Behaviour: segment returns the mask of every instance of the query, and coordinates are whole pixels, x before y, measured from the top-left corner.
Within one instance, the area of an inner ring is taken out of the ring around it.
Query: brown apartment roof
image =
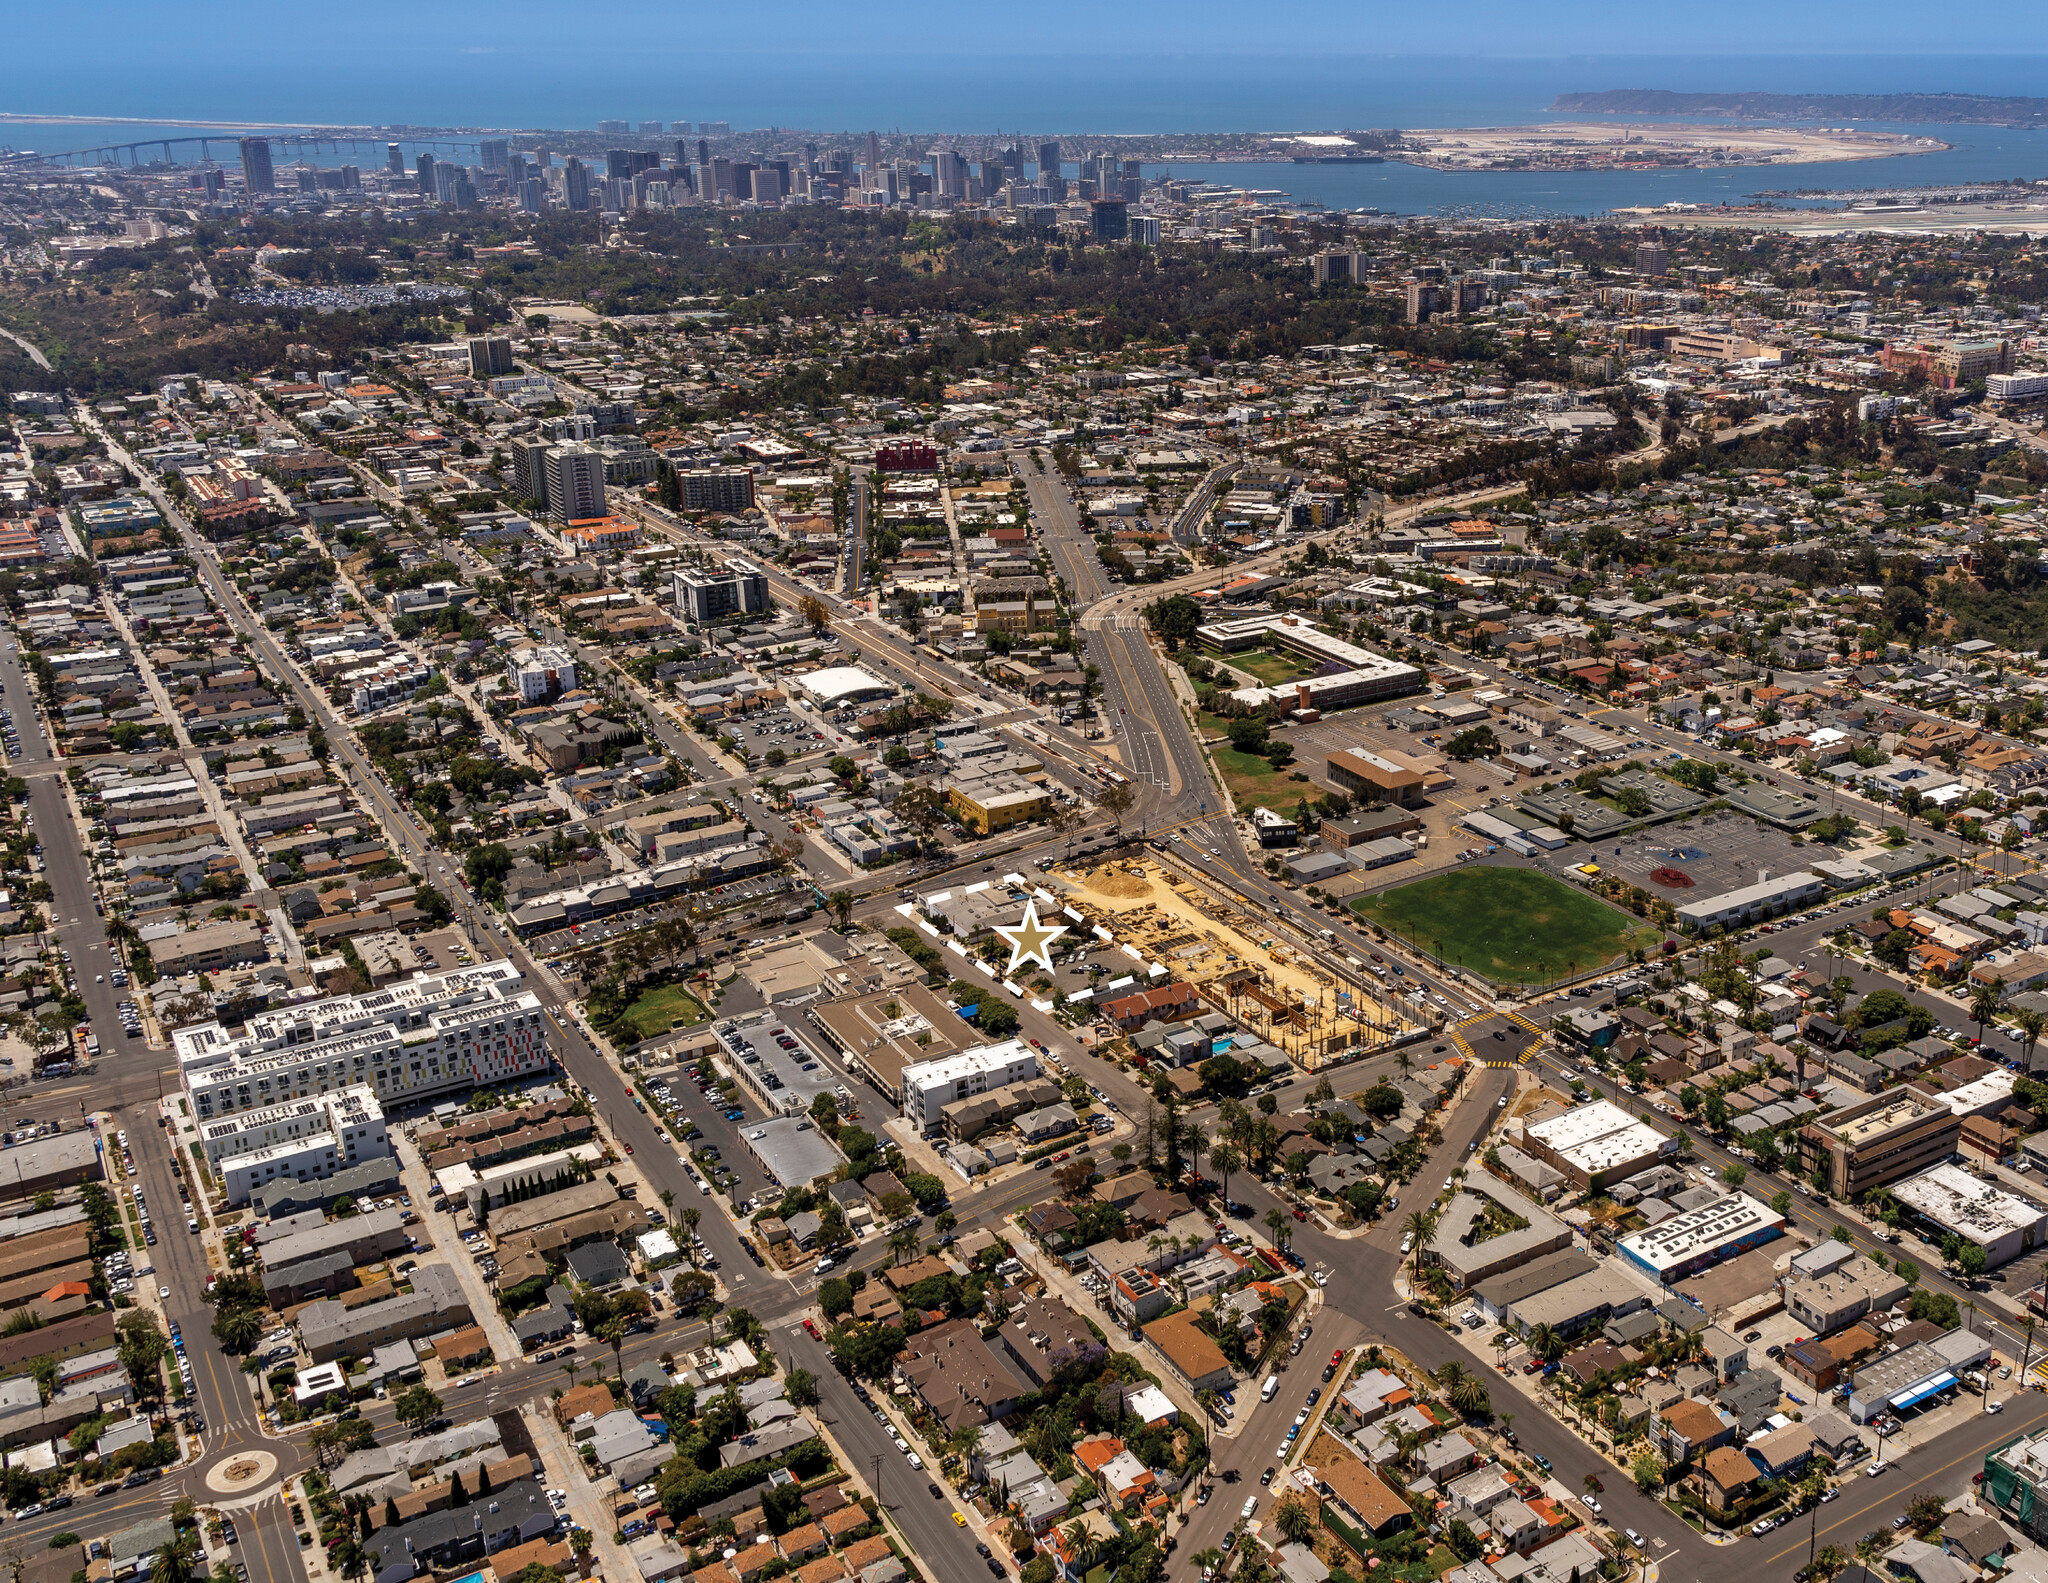
[[[59,1359],[80,1352],[112,1346],[117,1335],[112,1315],[102,1312],[81,1315],[14,1336],[0,1338],[0,1376],[10,1376],[20,1372],[31,1359],[45,1355]]]
[[[1144,1326],[1144,1336],[1163,1353],[1188,1380],[1200,1380],[1228,1367],[1228,1360],[1211,1338],[1197,1326],[1195,1313],[1186,1310],[1151,1321]]]
[[[0,1242],[0,1282],[74,1263],[89,1258],[89,1229],[82,1224],[53,1228]]]
[[[1724,1432],[1727,1427],[1716,1413],[1700,1400],[1690,1398],[1673,1404],[1662,1416],[1675,1432],[1689,1442],[1696,1445]]]
[[[1032,1390],[982,1338],[971,1320],[961,1319],[938,1325],[910,1339],[900,1366],[905,1379],[918,1391],[929,1407],[953,1430],[990,1421],[990,1408],[1003,1406]]]
[[[1370,1469],[1348,1453],[1339,1451],[1326,1456],[1317,1471],[1322,1480],[1378,1534],[1398,1518],[1411,1515],[1410,1507]]]
[[[0,1283],[0,1312],[13,1309],[43,1296],[58,1285],[90,1281],[96,1268],[90,1258],[59,1267],[41,1270]]]
[[[857,1573],[894,1553],[886,1537],[878,1535],[856,1542],[839,1553],[850,1572]]]

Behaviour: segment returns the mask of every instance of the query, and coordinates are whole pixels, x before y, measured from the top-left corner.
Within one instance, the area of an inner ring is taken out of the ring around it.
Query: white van
[[[1261,1402],[1270,1402],[1277,1393],[1278,1385],[1277,1375],[1269,1375],[1262,1386],[1260,1394]]]

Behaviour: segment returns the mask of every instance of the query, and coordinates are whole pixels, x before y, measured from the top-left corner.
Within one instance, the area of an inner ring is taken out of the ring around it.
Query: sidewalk
[[[569,1516],[590,1532],[594,1541],[592,1560],[597,1569],[624,1583],[637,1583],[640,1575],[627,1552],[612,1537],[619,1530],[607,1501],[554,1417],[551,1401],[544,1393],[521,1410],[550,1478],[562,1480],[556,1487],[565,1491]],[[609,1481],[610,1474],[600,1474],[597,1479]]]
[[[411,1135],[394,1128],[391,1139],[395,1156],[401,1165],[401,1179],[414,1204],[419,1219],[415,1227],[416,1240],[424,1239],[452,1270],[470,1305],[473,1322],[483,1328],[491,1343],[493,1355],[501,1367],[521,1359],[522,1350],[485,1279],[454,1231],[454,1219],[427,1208],[430,1200],[431,1179]]]

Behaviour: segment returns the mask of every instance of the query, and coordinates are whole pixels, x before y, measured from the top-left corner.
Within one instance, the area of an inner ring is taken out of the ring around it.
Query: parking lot
[[[778,925],[792,921],[786,914],[801,903],[804,917],[811,911],[809,895],[791,896],[802,887],[785,875],[763,875],[735,881],[696,895],[541,934],[526,942],[528,950],[545,958],[628,935],[669,918],[690,919],[703,937],[701,953],[707,960],[730,952],[724,941],[729,931],[735,939],[747,925]],[[778,909],[772,903],[785,895],[791,898]]]
[[[1618,871],[1632,883],[1678,906],[1757,883],[1759,871],[1781,874],[1801,869],[1815,855],[1812,845],[1795,845],[1787,834],[1737,812],[1722,812],[1661,825],[1592,847],[1576,846],[1554,856],[1553,861],[1596,862],[1604,869]]]

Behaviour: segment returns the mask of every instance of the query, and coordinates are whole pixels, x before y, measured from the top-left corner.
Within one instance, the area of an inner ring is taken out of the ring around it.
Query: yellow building
[[[975,611],[975,631],[980,632],[1000,631],[1010,633],[1027,633],[1055,627],[1057,614],[1056,605],[1051,599],[1028,595],[1023,599],[977,603]]]
[[[1008,775],[956,782],[947,785],[947,805],[963,825],[983,837],[1044,816],[1050,805],[1048,792],[1018,777]]]

